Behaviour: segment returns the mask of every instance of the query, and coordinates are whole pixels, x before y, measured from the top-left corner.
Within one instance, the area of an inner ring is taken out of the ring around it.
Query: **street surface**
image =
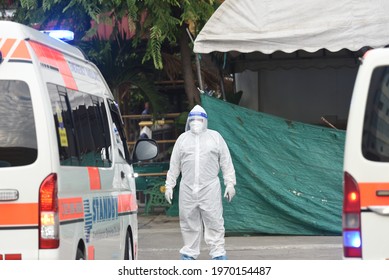
[[[229,260],[338,260],[342,259],[342,236],[267,236],[226,236],[226,245],[227,255]],[[183,244],[180,230],[178,217],[168,217],[163,213],[152,215],[145,215],[139,212],[138,219],[139,228],[138,249],[138,260],[175,260],[179,259],[179,251]],[[203,241],[199,260],[206,260],[210,259],[206,245]]]

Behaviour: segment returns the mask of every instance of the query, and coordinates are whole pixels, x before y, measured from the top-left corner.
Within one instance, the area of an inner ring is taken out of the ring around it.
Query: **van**
[[[389,259],[389,118],[389,49],[383,48],[370,50],[364,54],[360,64],[354,87],[350,108],[347,127],[344,156],[343,207],[343,259]]]
[[[136,188],[132,162],[152,159],[158,155],[158,146],[153,139],[141,139],[135,145],[131,159],[128,149],[120,111],[105,81],[97,67],[87,59],[79,49],[36,30],[14,22],[0,21],[0,260],[24,260],[137,259],[138,234]]]

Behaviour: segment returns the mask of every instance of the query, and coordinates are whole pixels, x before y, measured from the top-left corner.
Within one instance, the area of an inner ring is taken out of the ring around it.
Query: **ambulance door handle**
[[[378,214],[383,215],[389,215],[389,207],[387,206],[369,206],[368,209]]]
[[[120,173],[121,174],[121,178],[124,179],[125,179],[125,174],[122,170]]]
[[[19,194],[18,190],[14,189],[0,189],[0,201],[15,201],[19,199]]]

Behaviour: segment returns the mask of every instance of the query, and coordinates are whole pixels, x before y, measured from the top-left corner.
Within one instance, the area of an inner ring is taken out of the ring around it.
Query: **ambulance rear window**
[[[373,72],[370,83],[364,119],[364,123],[362,141],[362,152],[365,158],[372,161],[383,162],[389,162],[389,66],[383,66],[381,67],[377,67]]]
[[[32,103],[28,85],[24,81],[10,80],[0,80],[0,168],[4,168],[18,166],[22,166],[32,164],[37,158],[37,142]]]

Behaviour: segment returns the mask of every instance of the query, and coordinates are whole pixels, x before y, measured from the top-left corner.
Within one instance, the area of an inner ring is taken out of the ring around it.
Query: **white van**
[[[33,29],[14,22],[0,21],[0,260],[23,259],[39,260],[66,259],[136,259],[138,234],[136,189],[132,161],[152,159],[158,154],[157,143],[150,139],[139,140],[135,146],[132,160],[129,154],[120,112],[108,87],[97,67],[86,59],[79,49]]]
[[[343,214],[343,259],[389,259],[389,49],[375,49],[367,52],[361,60],[361,64],[357,75],[349,113],[346,137],[344,159],[344,191]]]

